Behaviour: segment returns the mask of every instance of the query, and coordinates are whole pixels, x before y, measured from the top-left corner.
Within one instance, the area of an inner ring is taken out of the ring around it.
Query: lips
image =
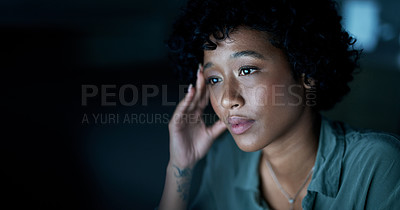
[[[228,117],[227,119],[231,132],[235,134],[235,135],[239,135],[244,133],[249,129],[251,128],[255,121],[253,120],[242,117],[238,117],[234,116],[232,117]]]

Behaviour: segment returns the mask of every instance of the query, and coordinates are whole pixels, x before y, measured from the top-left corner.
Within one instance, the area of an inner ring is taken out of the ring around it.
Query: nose
[[[237,109],[243,106],[245,102],[245,101],[240,92],[237,88],[230,86],[231,87],[227,86],[229,87],[224,87],[225,89],[222,96],[221,101],[221,105],[226,109]]]

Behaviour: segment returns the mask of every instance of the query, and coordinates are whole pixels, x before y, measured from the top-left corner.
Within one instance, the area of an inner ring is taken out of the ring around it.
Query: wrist
[[[182,168],[172,163],[169,163],[167,169],[167,177],[171,182],[176,184],[176,191],[175,191],[183,202],[187,202],[189,198],[189,195],[191,184],[193,173],[193,167],[188,167]]]
[[[176,168],[176,167],[180,169],[193,169],[197,163],[197,162],[180,161],[176,160],[170,159],[168,163],[168,167],[171,168]]]
[[[195,164],[189,165],[176,164],[176,163],[170,161],[168,164],[167,169],[167,173],[175,174],[174,175],[175,177],[182,178],[188,178],[192,176],[192,174]]]

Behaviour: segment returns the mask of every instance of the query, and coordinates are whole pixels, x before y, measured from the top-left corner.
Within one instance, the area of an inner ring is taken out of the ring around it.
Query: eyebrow
[[[265,60],[265,57],[259,53],[258,53],[254,51],[248,50],[243,51],[237,52],[231,55],[231,58],[236,58],[246,56],[255,57],[253,58],[261,59]]]
[[[203,72],[207,69],[213,66],[213,63],[210,62],[206,63],[203,67]]]
[[[242,51],[234,53],[229,57],[234,58],[235,58],[247,56],[252,57],[258,59],[266,60],[266,58],[261,54],[254,51],[248,50],[244,50],[246,51]],[[211,62],[207,62],[203,67],[203,71],[204,71],[213,66],[214,64]]]

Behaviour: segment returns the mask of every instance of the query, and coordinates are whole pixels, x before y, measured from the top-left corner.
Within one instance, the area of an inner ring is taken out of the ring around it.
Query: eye
[[[257,68],[253,67],[243,67],[239,69],[239,76],[243,76],[251,74],[258,70]]]
[[[207,84],[209,84],[213,85],[221,81],[222,81],[222,79],[213,77],[214,78],[208,78],[207,80]]]

